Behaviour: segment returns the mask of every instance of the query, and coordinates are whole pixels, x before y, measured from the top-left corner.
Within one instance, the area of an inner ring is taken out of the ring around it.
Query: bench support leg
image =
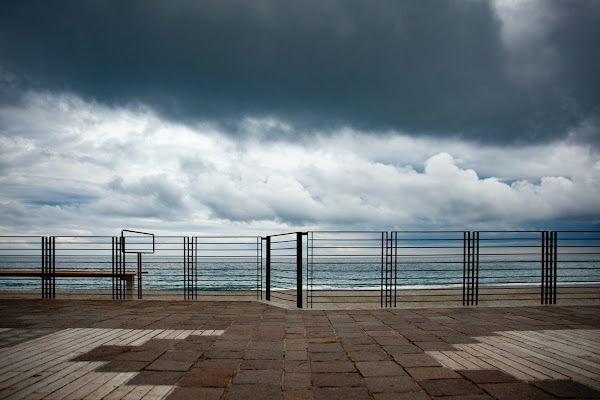
[[[134,286],[135,288],[134,281],[135,280],[134,276],[128,276],[125,278],[126,284],[126,298],[129,299],[133,299],[134,297]]]

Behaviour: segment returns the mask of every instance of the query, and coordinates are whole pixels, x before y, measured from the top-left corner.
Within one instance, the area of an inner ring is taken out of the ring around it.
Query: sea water
[[[301,276],[303,288],[315,290],[378,290],[383,286],[392,286],[401,289],[445,288],[461,286],[465,280],[477,278],[480,286],[491,285],[539,285],[542,279],[541,256],[532,254],[515,256],[480,256],[478,269],[469,269],[462,256],[440,257],[417,257],[383,260],[379,257],[359,257],[351,258],[320,257],[303,258]],[[254,290],[267,287],[267,261],[258,257],[202,258],[184,266],[183,257],[143,255],[141,266],[141,279],[144,290],[184,290],[186,284],[199,290]],[[600,260],[598,254],[558,256],[556,277],[558,284],[600,283]],[[104,256],[70,256],[56,257],[56,271],[67,270],[112,272],[112,258]],[[272,289],[295,289],[297,280],[296,259],[291,257],[272,261],[270,267],[270,283]],[[78,278],[67,277],[55,279],[60,290],[111,290],[113,278]],[[0,270],[41,270],[41,256],[1,256],[0,261]],[[39,290],[41,279],[37,277],[0,277],[0,290]],[[125,262],[126,271],[138,271],[137,257],[128,255]],[[135,276],[135,285],[139,276]]]

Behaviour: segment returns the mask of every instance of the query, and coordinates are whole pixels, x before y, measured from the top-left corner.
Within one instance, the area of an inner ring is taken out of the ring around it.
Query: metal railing
[[[321,308],[329,305],[344,306],[351,306],[359,304],[366,307],[372,307],[383,306],[387,299],[391,276],[389,265],[386,261],[386,243],[389,237],[387,232],[367,231],[312,231],[308,233],[307,256],[307,306]]]
[[[267,236],[160,236],[125,230],[118,236],[0,236],[0,297],[142,299],[266,300],[293,307],[321,308],[457,306],[535,304],[600,304],[600,231],[322,231],[296,232]]]

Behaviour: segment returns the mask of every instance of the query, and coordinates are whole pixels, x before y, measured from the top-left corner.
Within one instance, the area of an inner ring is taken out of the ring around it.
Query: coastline
[[[382,299],[380,290],[303,290],[303,307],[315,309],[364,309],[381,308]],[[388,293],[387,300],[384,291],[383,298],[384,305],[399,308],[446,307],[459,307],[463,305],[463,287],[450,287],[452,288],[399,289],[394,293]],[[529,285],[485,286],[479,285],[478,306],[507,306],[540,304],[541,290],[540,285]],[[183,291],[165,290],[143,290],[143,300],[220,301],[267,301],[264,289],[261,293],[254,290],[199,290],[195,299],[185,300]],[[557,305],[583,304],[600,304],[600,283],[594,284],[566,284],[557,286]],[[112,290],[85,290],[61,289],[56,291],[56,299],[112,300]],[[271,290],[271,304],[296,308],[296,290]],[[12,290],[0,289],[0,299],[41,299],[40,290]],[[131,300],[138,299],[135,289],[127,298]]]

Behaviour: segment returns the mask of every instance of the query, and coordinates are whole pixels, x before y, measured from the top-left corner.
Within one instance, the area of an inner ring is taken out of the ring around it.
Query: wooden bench
[[[108,278],[117,277],[126,281],[126,291],[128,299],[132,297],[134,289],[134,283],[137,272],[133,271],[129,271],[122,273],[115,273],[107,271],[96,271],[66,270],[61,270],[59,271],[55,271],[54,276],[57,277],[74,277],[85,278],[89,277],[91,278],[104,277]],[[0,270],[0,277],[37,277],[42,278],[42,270]]]

